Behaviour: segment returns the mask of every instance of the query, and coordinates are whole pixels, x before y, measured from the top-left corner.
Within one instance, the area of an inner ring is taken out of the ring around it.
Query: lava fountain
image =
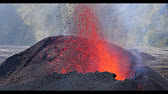
[[[132,66],[133,66],[132,61],[130,58],[130,52],[129,52],[122,48],[116,45],[112,44],[109,43],[105,41],[101,34],[101,26],[94,10],[91,6],[83,4],[79,4],[74,10],[74,14],[73,21],[75,30],[71,33],[77,36],[70,36],[66,37],[64,36],[57,38],[58,37],[54,37],[50,38],[54,41],[54,45],[48,45],[56,50],[52,51],[54,54],[47,55],[48,58],[52,58],[52,60],[48,61],[50,66],[51,67],[52,67],[50,71],[54,71],[60,73],[65,73],[76,70],[77,71],[81,73],[94,72],[96,71],[103,72],[105,71],[117,74],[116,79],[119,80],[124,80],[133,76],[134,72]],[[45,49],[48,51],[49,53],[49,49]]]
[[[78,32],[77,35],[80,37],[85,37],[92,40],[99,40],[99,42],[94,42],[90,45],[95,45],[96,47],[95,53],[96,51],[98,56],[95,58],[99,58],[99,60],[97,62],[98,67],[98,71],[102,72],[105,71],[111,72],[117,74],[117,75],[116,79],[120,80],[124,80],[125,78],[129,78],[128,72],[129,66],[127,63],[127,58],[126,56],[124,61],[122,61],[122,65],[121,66],[119,60],[121,56],[118,56],[117,52],[113,54],[110,54],[108,49],[106,45],[101,41],[105,39],[101,36],[101,27],[99,23],[99,21],[94,10],[88,5],[78,5],[80,6],[76,7],[75,12],[76,14],[74,22]],[[124,67],[120,67],[123,66],[124,65]],[[92,55],[91,57],[93,57]]]

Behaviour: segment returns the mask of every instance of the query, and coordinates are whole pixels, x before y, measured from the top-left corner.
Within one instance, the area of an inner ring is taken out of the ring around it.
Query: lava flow
[[[101,27],[99,23],[99,21],[94,10],[88,5],[80,4],[75,8],[74,12],[74,16],[73,20],[74,22],[74,27],[76,31],[70,33],[77,36],[69,36],[67,37],[63,36],[58,38],[54,40],[54,36],[52,39],[53,40],[55,45],[50,45],[50,47],[55,48],[54,52],[52,49],[52,53],[54,53],[54,55],[50,53],[50,56],[46,56],[53,59],[49,61],[50,67],[53,67],[50,69],[59,73],[65,73],[76,70],[77,71],[81,73],[94,72],[96,71],[103,72],[105,71],[117,74],[116,79],[119,80],[124,80],[133,76],[133,72],[131,60],[130,61],[129,55],[130,53],[124,49],[116,45],[111,44],[105,41],[101,35]],[[49,53],[50,49],[47,49],[48,54]]]

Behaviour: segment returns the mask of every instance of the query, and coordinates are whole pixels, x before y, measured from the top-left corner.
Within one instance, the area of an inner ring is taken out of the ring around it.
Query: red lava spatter
[[[140,83],[139,82],[136,90],[139,91],[145,91],[147,89],[145,87],[146,83],[144,82]]]
[[[74,28],[76,28],[76,31],[72,32],[71,33],[79,37],[78,38],[78,39],[72,37],[72,38],[64,40],[61,38],[54,41],[54,44],[59,44],[57,45],[50,45],[50,48],[54,48],[54,50],[48,49],[46,49],[47,54],[51,50],[52,52],[46,57],[52,59],[48,61],[48,62],[51,67],[56,67],[52,70],[59,73],[65,73],[76,70],[77,71],[81,73],[93,72],[97,71],[102,72],[106,71],[117,74],[116,79],[119,80],[124,80],[131,77],[132,75],[132,71],[130,67],[131,66],[128,60],[129,57],[126,55],[122,55],[122,49],[118,49],[114,48],[107,48],[110,47],[106,42],[105,43],[102,36],[101,38],[101,32],[102,32],[100,27],[99,21],[94,10],[88,5],[83,4],[79,4],[74,10],[73,18]],[[62,48],[61,45],[65,45]],[[62,41],[62,43],[59,42]],[[114,46],[110,46],[112,47],[114,47]]]

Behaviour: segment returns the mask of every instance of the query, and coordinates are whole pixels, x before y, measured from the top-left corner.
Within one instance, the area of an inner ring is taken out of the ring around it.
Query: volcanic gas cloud
[[[59,37],[53,37],[50,39],[54,41],[54,45],[52,44],[48,45],[46,49],[47,53],[48,53],[47,57],[49,61],[48,62],[48,63],[50,67],[50,71],[54,71],[60,73],[65,73],[76,70],[77,71],[81,73],[93,72],[97,71],[102,72],[106,71],[117,74],[116,80],[123,80],[129,78],[133,76],[134,72],[132,68],[133,66],[132,62],[129,57],[130,53],[124,49],[115,45],[110,44],[106,42],[105,41],[101,34],[102,31],[101,26],[95,12],[93,8],[92,8],[88,5],[83,5],[83,4],[77,6],[74,11],[74,16],[73,20],[75,31],[71,32],[71,34],[75,35],[78,37],[70,36],[69,37],[69,38],[63,36],[58,38]],[[49,48],[53,48],[52,50]]]

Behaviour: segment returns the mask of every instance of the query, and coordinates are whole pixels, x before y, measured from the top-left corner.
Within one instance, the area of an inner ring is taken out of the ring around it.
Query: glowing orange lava
[[[124,79],[129,77],[130,76],[127,72],[129,69],[129,65],[125,62],[127,62],[127,60],[123,60],[122,63],[120,62],[119,60],[121,56],[118,56],[120,55],[116,53],[118,52],[109,53],[108,47],[107,49],[106,46],[103,41],[100,41],[104,39],[100,36],[101,30],[100,26],[97,16],[96,18],[96,14],[92,8],[88,5],[85,5],[81,4],[83,5],[78,5],[75,10],[76,15],[74,19],[75,23],[75,28],[77,28],[78,34],[77,32],[77,36],[81,37],[85,37],[89,39],[98,41],[99,39],[99,42],[94,42],[89,45],[94,45],[96,46],[96,50],[94,51],[97,55],[97,57],[96,58],[100,59],[97,61],[98,71],[100,72],[107,71],[113,73],[115,73],[117,75],[116,79],[119,80],[124,80]],[[90,55],[90,59],[91,58],[95,56]],[[87,55],[86,53],[85,56]],[[124,65],[120,65],[122,64],[123,64]]]
[[[132,67],[132,63],[130,55],[130,53],[121,47],[117,46],[118,45],[108,43],[104,39],[101,34],[102,31],[101,26],[98,19],[96,15],[96,12],[91,6],[83,4],[79,4],[75,9],[74,12],[73,17],[74,15],[73,21],[73,25],[75,29],[71,33],[77,36],[63,36],[51,37],[51,40],[54,42],[49,45],[47,45],[47,49],[45,49],[46,54],[47,53],[46,57],[48,61],[49,67],[49,71],[53,72],[62,73],[64,74],[75,70],[81,73],[94,72],[96,71],[103,72],[105,71],[117,74],[116,79],[119,80],[124,80],[131,77],[133,72]],[[40,59],[44,59],[41,57],[40,55]]]

